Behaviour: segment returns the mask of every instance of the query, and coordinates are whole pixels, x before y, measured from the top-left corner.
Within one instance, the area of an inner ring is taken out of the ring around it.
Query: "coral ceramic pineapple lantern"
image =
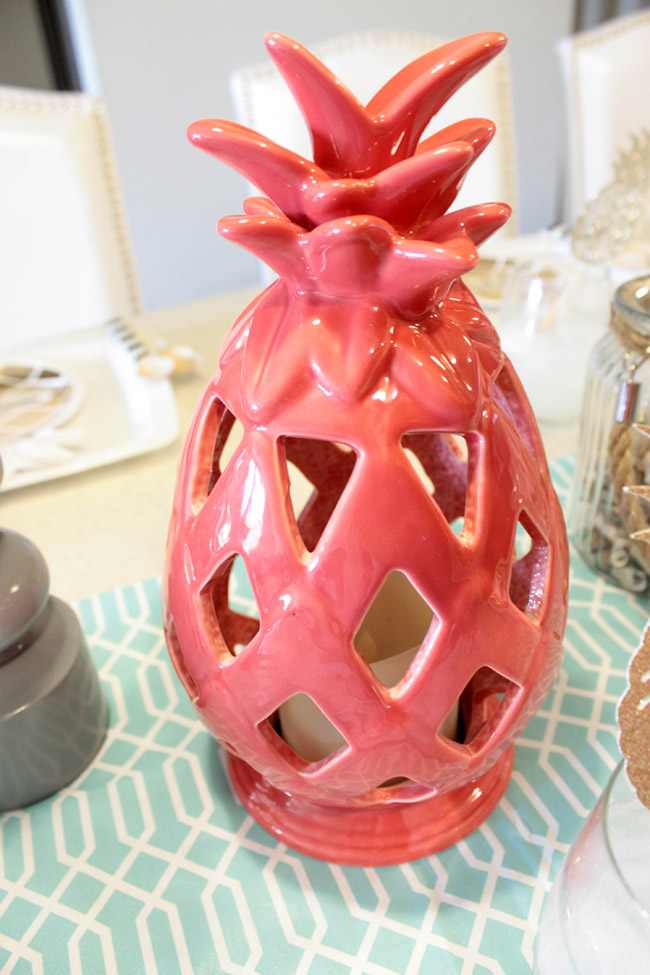
[[[496,806],[510,778],[514,739],[544,699],[558,670],[565,619],[568,559],[564,526],[529,403],[491,325],[460,276],[477,262],[476,246],[508,218],[508,207],[491,204],[448,213],[465,172],[492,137],[493,125],[481,118],[460,122],[417,144],[432,115],[462,83],[502,48],[504,36],[489,32],[452,42],[415,61],[392,79],[364,108],[305,48],[277,34],[267,37],[268,48],[289,84],[313,132],[313,163],[236,124],[207,119],[190,127],[190,141],[247,174],[269,197],[248,200],[245,216],[222,219],[221,233],[260,255],[280,276],[236,321],[221,352],[218,370],[197,408],[181,460],[170,532],[163,598],[167,639],[173,663],[200,717],[227,751],[231,780],[242,802],[262,825],[292,847],[320,858],[348,864],[388,864],[430,854],[470,833]],[[236,571],[248,575],[257,613],[242,612],[232,594]],[[303,502],[291,472],[297,472],[308,489]]]

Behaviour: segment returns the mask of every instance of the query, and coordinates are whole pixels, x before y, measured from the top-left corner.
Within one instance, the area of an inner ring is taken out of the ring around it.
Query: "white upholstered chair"
[[[632,134],[650,126],[650,10],[638,14],[608,22],[598,28],[562,39],[558,49],[563,71],[566,95],[568,132],[567,194],[565,208],[565,220],[571,224],[585,203],[594,199],[613,176],[612,164],[619,152],[630,149]]]
[[[505,51],[461,87],[436,115],[423,137],[461,118],[484,117],[496,122],[497,133],[493,142],[470,170],[455,206],[487,202],[506,202],[513,207],[513,215],[504,229],[506,233],[515,233],[517,225],[517,187],[514,131],[509,64]],[[365,105],[385,82],[411,61],[449,40],[421,33],[363,32],[346,35],[312,46],[311,50]],[[284,80],[269,60],[234,72],[230,79],[232,99],[237,120],[282,145],[311,159],[311,143],[307,127]]]
[[[106,114],[101,99],[78,93],[45,92],[0,86],[0,349],[102,324],[117,316],[131,316],[140,310],[138,281],[126,224]]]

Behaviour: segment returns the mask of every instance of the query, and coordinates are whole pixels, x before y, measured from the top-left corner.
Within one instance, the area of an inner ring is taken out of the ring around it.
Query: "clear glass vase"
[[[635,973],[648,972],[650,954],[650,812],[639,800],[630,783],[622,762],[614,772],[601,799],[570,850],[548,896],[537,939],[535,969],[536,975],[614,975],[623,970]]]
[[[627,489],[631,487],[650,483],[650,438],[642,428],[650,420],[650,277],[636,278],[619,287],[614,297],[609,329],[597,344],[590,358],[581,418],[578,453],[569,517],[569,533],[580,554],[592,568],[609,576],[615,583],[633,592],[647,593],[650,585],[650,547],[630,536],[650,528],[650,503]]]

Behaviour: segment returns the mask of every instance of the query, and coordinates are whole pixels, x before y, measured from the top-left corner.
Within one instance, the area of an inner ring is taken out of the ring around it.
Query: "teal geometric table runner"
[[[81,601],[77,607],[110,704],[111,726],[103,749],[83,775],[62,792],[23,811],[0,815],[0,971],[5,975],[287,975],[527,975],[532,969],[534,940],[546,892],[571,841],[600,794],[619,757],[614,711],[624,688],[627,663],[647,620],[648,606],[597,577],[572,554],[569,619],[562,670],[548,700],[517,741],[513,776],[500,806],[476,832],[444,853],[400,866],[369,869],[332,866],[292,852],[261,829],[234,798],[224,772],[222,752],[199,723],[169,663],[161,629],[158,582],[149,581]],[[552,464],[558,493],[565,501],[573,471],[570,460]]]

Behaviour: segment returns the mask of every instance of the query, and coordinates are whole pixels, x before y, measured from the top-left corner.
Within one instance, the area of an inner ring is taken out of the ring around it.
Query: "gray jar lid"
[[[37,547],[25,537],[12,531],[0,529],[0,666],[19,653],[30,643],[36,634],[31,633],[32,628],[39,625],[39,621],[49,597],[49,574],[47,566]]]

